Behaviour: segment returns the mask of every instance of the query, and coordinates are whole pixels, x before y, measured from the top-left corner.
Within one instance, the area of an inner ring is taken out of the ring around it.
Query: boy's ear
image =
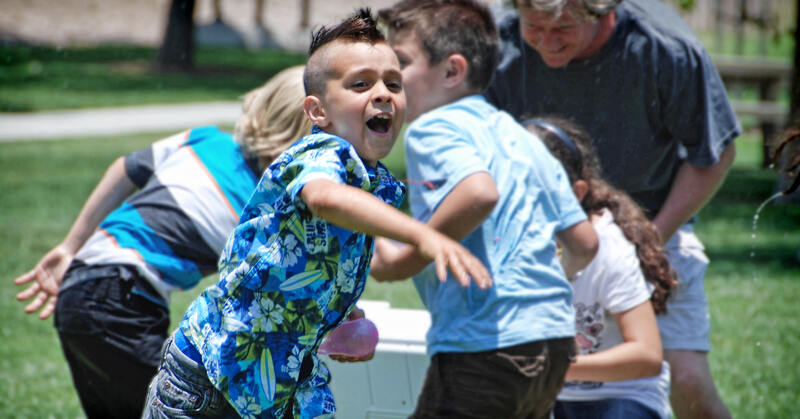
[[[445,65],[446,67],[445,79],[444,80],[443,85],[448,88],[456,86],[463,82],[466,78],[468,69],[468,63],[466,59],[462,54],[454,53],[447,57]]]
[[[321,100],[320,98],[314,95],[308,95],[303,102],[303,110],[308,119],[315,125],[321,128],[324,128],[328,126],[330,122]]]
[[[577,198],[580,203],[589,191],[589,184],[584,180],[580,179],[572,184],[573,191]]]

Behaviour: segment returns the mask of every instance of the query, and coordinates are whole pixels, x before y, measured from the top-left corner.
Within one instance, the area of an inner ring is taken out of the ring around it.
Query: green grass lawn
[[[84,48],[57,49],[45,47],[15,46],[0,46],[0,112],[22,112],[61,109],[132,105],[158,103],[178,103],[202,101],[235,100],[244,93],[266,82],[271,76],[284,68],[305,62],[305,54],[272,49],[253,51],[241,49],[198,47],[195,54],[196,70],[190,73],[159,73],[152,70],[152,63],[157,51],[152,48],[119,45]]]
[[[706,244],[711,263],[706,282],[712,317],[712,370],[723,397],[737,418],[781,418],[794,416],[796,402],[800,396],[800,354],[800,331],[798,327],[800,291],[800,265],[795,258],[800,245],[800,205],[769,204],[761,213],[757,230],[753,232],[753,215],[759,204],[773,193],[775,174],[759,169],[759,143],[750,136],[737,141],[739,151],[735,165],[719,193],[700,215],[698,234]],[[0,383],[6,395],[0,399],[0,417],[78,417],[82,414],[51,320],[43,321],[23,313],[23,305],[13,298],[20,289],[12,283],[13,278],[31,268],[42,254],[63,237],[85,199],[110,163],[119,155],[141,148],[159,136],[130,136],[74,140],[0,143],[0,246],[0,275],[5,279],[0,285]],[[389,300],[394,307],[421,308],[420,302],[409,281],[393,284],[377,284],[370,280],[364,298]],[[174,325],[190,301],[199,291],[199,287],[191,291],[176,294],[172,303]],[[385,162],[403,178],[401,146]],[[203,285],[215,279],[207,278]]]

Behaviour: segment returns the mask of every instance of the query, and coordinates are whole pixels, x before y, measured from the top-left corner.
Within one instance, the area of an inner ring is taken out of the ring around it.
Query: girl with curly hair
[[[662,250],[658,231],[631,198],[602,179],[599,164],[587,134],[569,121],[556,118],[527,119],[524,125],[542,140],[554,156],[560,160],[573,186],[573,190],[591,221],[600,241],[600,249],[591,263],[571,279],[574,293],[573,304],[576,311],[576,342],[579,354],[568,370],[564,387],[558,398],[555,410],[555,418],[666,418],[671,416],[669,401],[669,367],[662,357],[662,347],[655,315],[666,311],[666,301],[677,282],[675,273],[669,265]]]

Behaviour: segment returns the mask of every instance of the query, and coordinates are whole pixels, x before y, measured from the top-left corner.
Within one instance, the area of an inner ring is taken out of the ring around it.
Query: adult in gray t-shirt
[[[672,368],[672,403],[677,417],[725,417],[730,415],[718,396],[708,366],[708,313],[703,281],[707,260],[689,222],[718,188],[735,155],[734,138],[742,132],[728,100],[722,82],[705,49],[675,12],[657,0],[627,0],[616,6],[614,0],[517,0],[518,9],[496,10],[501,39],[501,62],[486,95],[489,101],[520,119],[528,116],[554,114],[574,119],[591,134],[607,180],[630,194],[644,208],[662,234],[671,263],[679,275],[680,286],[665,315],[658,318],[666,357]]]

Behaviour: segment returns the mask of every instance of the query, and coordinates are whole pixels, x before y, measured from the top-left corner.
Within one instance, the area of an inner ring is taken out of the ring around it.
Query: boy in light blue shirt
[[[378,13],[389,29],[389,40],[400,62],[407,98],[406,154],[410,205],[414,217],[460,241],[488,267],[495,285],[490,289],[454,287],[436,280],[434,272],[412,247],[395,247],[387,241],[379,241],[371,273],[378,280],[402,279],[411,276],[433,320],[427,338],[431,362],[413,417],[545,417],[552,408],[574,349],[574,315],[571,305],[571,288],[566,278],[587,265],[597,251],[597,237],[575,197],[563,168],[535,136],[531,135],[509,115],[494,108],[479,94],[489,82],[497,57],[497,33],[487,8],[476,1],[403,1]],[[557,257],[556,236],[563,245],[563,257]]]

